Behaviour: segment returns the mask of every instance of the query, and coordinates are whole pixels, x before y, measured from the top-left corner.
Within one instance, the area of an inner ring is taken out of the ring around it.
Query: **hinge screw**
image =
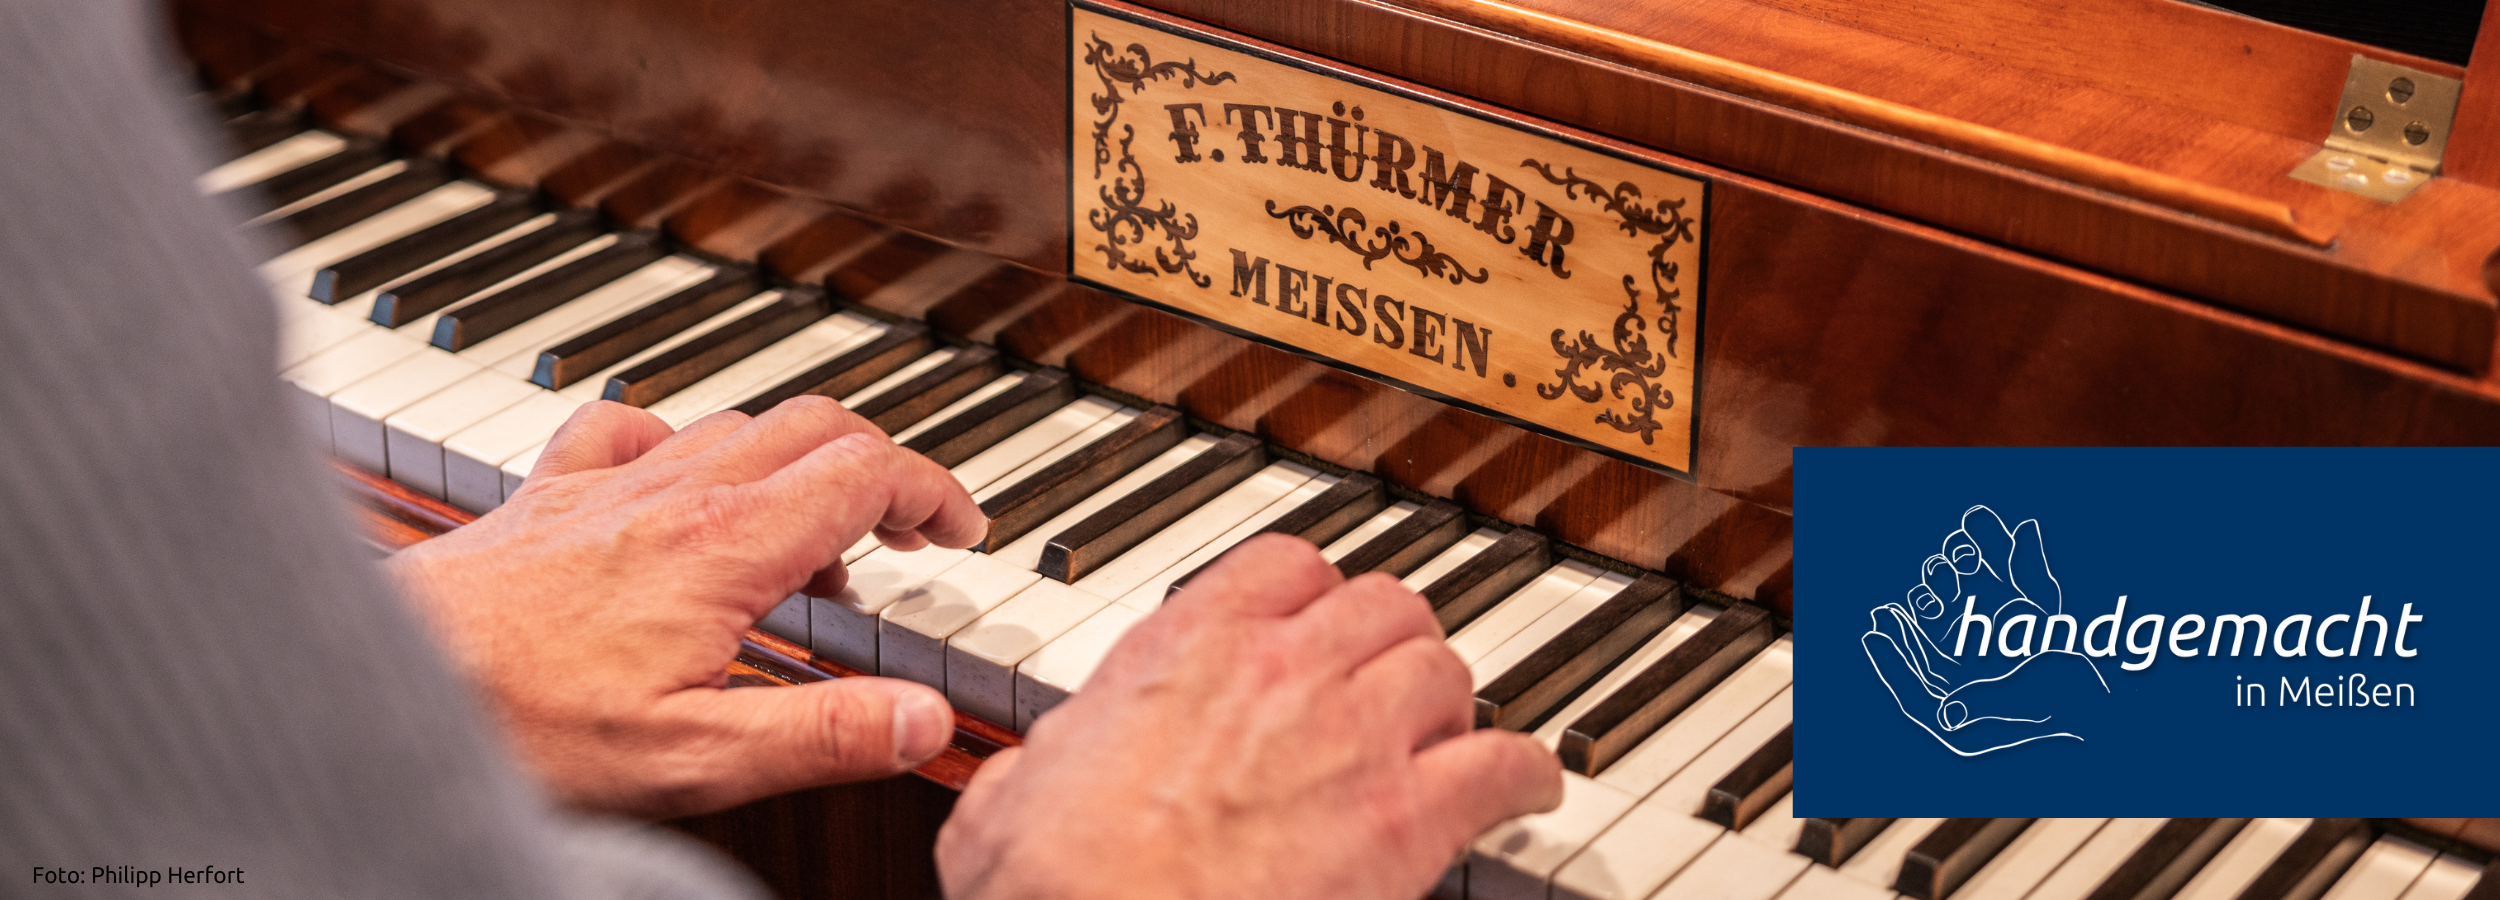
[[[2404,137],[2407,142],[2417,146],[2426,142],[2430,136],[2429,131],[2423,123],[2415,122],[2408,125],[2404,131]]]
[[[2405,104],[2414,94],[2415,86],[2409,79],[2400,77],[2391,82],[2387,92],[2390,100],[2399,105]]]
[[[2347,114],[2346,121],[2349,130],[2357,133],[2368,130],[2374,123],[2374,116],[2366,107],[2356,106]]]

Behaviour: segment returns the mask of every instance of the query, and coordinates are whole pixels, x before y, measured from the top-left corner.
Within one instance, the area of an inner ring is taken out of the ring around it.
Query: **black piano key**
[[[1807,818],[1802,821],[1802,827],[1796,848],[1798,853],[1826,866],[1837,867],[1849,860],[1855,853],[1896,820],[1892,818]]]
[[[270,223],[284,238],[298,244],[323,237],[405,202],[443,185],[450,180],[450,173],[442,163],[434,160],[412,160],[399,172],[294,212]]]
[[[1551,547],[1543,535],[1522,527],[1511,531],[1463,563],[1420,591],[1432,607],[1445,635],[1454,633],[1503,599],[1551,566]]]
[[[450,310],[436,319],[432,344],[439,349],[455,352],[466,349],[639,269],[666,255],[656,230],[619,234],[615,243],[494,294]]]
[[[1654,637],[1680,616],[1689,603],[1680,587],[1671,580],[1653,573],[1646,575],[1620,591],[1478,691],[1475,696],[1476,726],[1525,730]]]
[[[810,394],[838,399],[862,389],[935,350],[936,342],[925,325],[913,322],[893,326],[877,337],[767,389],[736,407],[738,411],[751,416],[760,415],[787,399]]]
[[[701,283],[655,301],[540,353],[530,380],[550,390],[567,387],[691,327],[754,296],[760,290],[753,272],[737,269],[723,269]]]
[[[2316,900],[2339,879],[2375,838],[2366,820],[2354,818],[2317,818],[2259,874],[2235,900]]]
[[[351,140],[347,146],[332,154],[269,177],[253,188],[270,208],[282,207],[312,196],[388,162],[391,156],[378,140]]]
[[[1350,551],[1337,561],[1337,567],[1347,578],[1378,570],[1403,577],[1465,536],[1467,530],[1462,510],[1450,502],[1435,500],[1426,504],[1376,536]]]
[[[1895,888],[1905,895],[1918,900],[1944,900],[2036,820],[2028,818],[1959,818],[1943,821],[1906,854]]]
[[[1572,724],[1563,735],[1558,750],[1565,768],[1593,777],[1773,641],[1773,625],[1767,612],[1743,603],[1727,609],[1691,637],[1682,642]]]
[[[1700,817],[1731,829],[1743,829],[1790,791],[1793,784],[1793,725],[1784,728],[1711,787],[1705,797]]]
[[[1038,569],[1043,576],[1063,582],[1074,582],[1260,470],[1268,461],[1261,441],[1248,434],[1238,432],[1052,537],[1041,553]]]
[[[1185,430],[1182,413],[1170,407],[1158,405],[1137,416],[1129,423],[981,502],[981,511],[989,520],[988,535],[980,547],[987,552],[1002,548],[1180,442]]]
[[[977,390],[1005,373],[1005,364],[995,349],[984,345],[975,345],[961,349],[945,362],[860,403],[853,411],[890,434],[910,426]]]
[[[380,245],[317,271],[307,295],[318,302],[334,304],[375,288],[437,260],[471,246],[538,214],[537,202],[522,192],[506,192],[475,209]]]
[[[1356,528],[1388,506],[1390,498],[1378,478],[1362,473],[1351,473],[1325,491],[1299,505],[1293,510],[1254,532],[1251,537],[1270,533],[1289,534],[1323,546]],[[1167,596],[1183,591],[1189,582],[1222,554],[1177,579],[1167,589]]]
[[[2098,885],[2086,900],[2168,900],[2248,823],[2247,818],[2174,818],[2166,822]]]
[[[821,288],[801,288],[786,291],[780,299],[612,376],[602,390],[604,399],[644,408],[832,314],[833,306]]]
[[[902,446],[919,453],[944,466],[953,467],[1077,399],[1074,380],[1067,372],[1053,367],[1030,372],[1018,384],[914,436]]]
[[[596,236],[600,230],[598,213],[590,210],[572,210],[558,213],[552,222],[421,276],[383,290],[377,296],[371,320],[386,327],[398,328],[441,310],[572,249]],[[497,227],[472,230],[480,242],[537,214],[533,207],[515,207],[524,213]],[[438,259],[478,242],[474,241],[449,248],[428,260]]]
[[[221,127],[230,151],[228,160],[248,155],[304,132],[307,126],[302,108],[274,108],[245,113],[226,120]]]

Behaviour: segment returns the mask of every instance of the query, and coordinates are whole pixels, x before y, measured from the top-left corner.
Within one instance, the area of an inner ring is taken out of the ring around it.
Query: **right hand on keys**
[[[1328,897],[1340,900],[1412,900],[1425,894],[1468,841],[1498,821],[1558,806],[1562,789],[1557,758],[1525,734],[1471,729],[1470,681],[1466,668],[1445,644],[1429,607],[1392,577],[1372,573],[1346,582],[1306,541],[1271,534],[1228,553],[1118,644],[1077,695],[1032,725],[1023,747],[996,755],[976,774],[939,837],[938,864],[948,896],[960,900],[1055,897]]]

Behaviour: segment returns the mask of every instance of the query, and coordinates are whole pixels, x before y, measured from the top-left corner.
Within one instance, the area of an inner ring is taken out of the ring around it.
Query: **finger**
[[[887,435],[866,419],[842,407],[839,402],[822,396],[806,395],[783,401],[715,444],[705,456],[718,479],[728,483],[745,483],[765,478],[831,441],[855,434],[868,434],[885,441]]]
[[[1420,637],[1439,643],[1443,635],[1429,604],[1386,573],[1367,573],[1330,590],[1294,617],[1292,627],[1314,648],[1319,658],[1316,664],[1336,666],[1333,671],[1352,671],[1397,644]]]
[[[840,552],[874,529],[892,532],[910,531],[942,547],[971,547],[986,534],[986,520],[959,481],[930,459],[899,447],[879,433],[854,432],[821,445],[765,479],[741,487],[758,493],[757,507],[766,520],[758,534],[802,543],[787,549],[814,556],[822,567],[838,562]]]
[[[794,687],[684,691],[670,698],[688,705],[690,714],[710,726],[691,752],[701,754],[690,767],[697,797],[690,805],[718,808],[812,786],[889,777],[924,763],[943,750],[953,732],[953,713],[940,694],[928,687],[895,679],[853,676]]]
[[[1518,816],[1557,809],[1564,799],[1559,759],[1529,735],[1495,729],[1480,729],[1427,748],[1414,756],[1414,770],[1425,819],[1446,830],[1446,841],[1453,851],[1495,824]]]
[[[1411,750],[1424,748],[1467,732],[1472,724],[1471,678],[1465,664],[1438,637],[1419,637],[1400,642],[1356,669],[1352,679],[1356,697],[1366,701],[1382,723]]]
[[[1219,557],[1190,581],[1190,589],[1174,599],[1176,604],[1205,605],[1254,616],[1285,616],[1297,613],[1343,582],[1343,574],[1321,557],[1316,547],[1303,539],[1279,534],[1264,534],[1251,538]]]
[[[838,597],[847,585],[847,566],[837,559],[834,564],[814,573],[801,588],[801,592],[810,597]]]
[[[531,470],[529,479],[618,466],[639,458],[671,436],[671,429],[663,420],[643,409],[603,400],[581,405],[552,436]]]
[[[748,423],[751,417],[734,410],[723,410],[700,417],[647,453],[644,458],[654,461],[668,461],[686,459],[700,454]]]

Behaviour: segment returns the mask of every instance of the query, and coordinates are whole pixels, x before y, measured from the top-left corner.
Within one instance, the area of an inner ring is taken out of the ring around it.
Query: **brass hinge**
[[[2322,149],[2289,172],[2292,178],[2390,202],[2401,200],[2438,173],[2461,89],[2461,81],[2355,54],[2352,59],[2345,85]]]

